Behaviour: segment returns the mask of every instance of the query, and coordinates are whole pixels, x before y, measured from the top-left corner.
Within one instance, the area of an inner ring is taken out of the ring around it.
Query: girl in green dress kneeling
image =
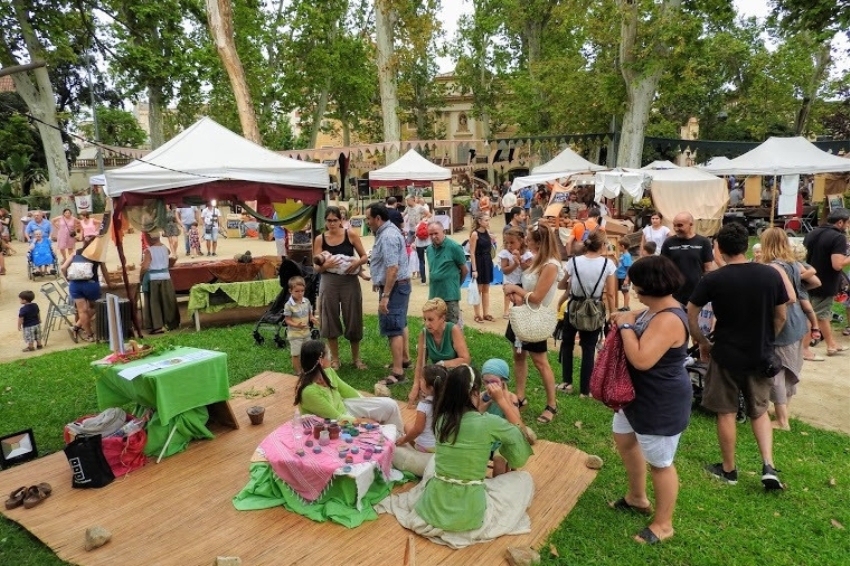
[[[468,365],[450,369],[444,383],[437,385],[433,414],[434,430],[437,440],[435,456],[426,469],[422,482],[410,491],[387,498],[376,507],[376,511],[394,514],[401,525],[437,543],[457,548],[491,540],[504,535],[530,532],[530,519],[526,511],[533,498],[534,487],[531,475],[523,471],[513,471],[491,479],[485,476],[493,442],[501,442],[500,453],[514,469],[525,464],[532,451],[522,431],[519,411],[510,401],[500,384],[488,384],[486,392],[505,414],[505,418],[477,411],[481,382],[481,376]]]

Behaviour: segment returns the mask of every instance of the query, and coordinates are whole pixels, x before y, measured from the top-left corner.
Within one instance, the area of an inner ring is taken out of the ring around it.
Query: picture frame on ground
[[[12,434],[0,437],[0,469],[5,469],[13,465],[36,459],[38,455],[33,429],[32,428],[17,432]]]

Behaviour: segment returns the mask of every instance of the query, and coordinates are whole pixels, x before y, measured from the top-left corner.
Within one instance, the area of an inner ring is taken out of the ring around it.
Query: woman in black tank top
[[[363,336],[362,293],[357,269],[366,264],[367,258],[360,236],[354,229],[344,229],[340,207],[331,206],[326,209],[325,217],[326,227],[325,231],[314,239],[313,254],[318,255],[325,251],[335,254],[340,254],[355,258],[349,270],[350,274],[342,275],[328,272],[328,269],[337,265],[335,260],[329,259],[315,269],[322,274],[319,293],[317,301],[320,313],[321,336],[327,340],[332,359],[331,366],[334,370],[340,367],[338,338],[343,335],[351,344],[353,365],[359,369],[367,369],[360,357],[360,342]]]

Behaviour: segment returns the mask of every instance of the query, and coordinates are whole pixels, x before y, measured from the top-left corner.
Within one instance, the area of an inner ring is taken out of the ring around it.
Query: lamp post
[[[89,55],[90,56],[86,56],[86,66],[90,89],[91,106],[93,119],[94,134],[96,146],[96,160],[99,174],[104,175],[104,166],[102,152],[100,145],[100,138],[99,127],[94,90],[94,86],[91,69],[91,61],[93,57]]]

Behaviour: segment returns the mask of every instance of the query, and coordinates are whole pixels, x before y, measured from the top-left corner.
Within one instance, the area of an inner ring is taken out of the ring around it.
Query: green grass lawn
[[[548,543],[540,549],[546,564],[766,565],[773,566],[850,564],[850,437],[793,422],[793,432],[775,434],[776,463],[789,487],[784,493],[764,493],[760,484],[760,461],[749,425],[739,426],[738,446],[739,485],[729,487],[709,478],[702,467],[720,459],[712,416],[696,412],[682,440],[677,458],[681,488],[675,520],[676,537],[659,547],[641,547],[629,538],[644,526],[645,519],[611,511],[605,502],[619,498],[625,491],[625,472],[615,452],[610,431],[611,411],[597,402],[572,396],[559,398],[559,413],[552,425],[537,425],[534,418],[546,403],[538,375],[532,369],[529,390],[530,405],[523,416],[543,439],[569,444],[602,457],[606,464],[575,508],[549,539],[560,557],[551,556]],[[76,417],[97,411],[93,373],[88,364],[108,353],[105,345],[95,345],[0,365],[0,434],[33,427],[42,455],[63,449],[63,426]],[[289,353],[270,344],[255,346],[251,336],[252,324],[167,335],[150,341],[160,347],[180,345],[227,351],[231,386],[266,370],[291,372]],[[0,521],[0,566],[51,566],[65,563],[24,530],[6,519]],[[373,369],[360,373],[350,366],[350,354],[343,344],[341,377],[356,387],[367,390],[386,373],[381,367],[389,360],[386,344],[377,333],[376,319],[368,316],[362,356]],[[489,357],[510,358],[509,343],[500,337],[467,328],[466,335],[476,366]],[[418,319],[412,322],[411,334],[415,336],[422,326]],[[406,399],[407,389],[393,389],[399,399]],[[561,368],[552,354],[551,362],[557,376]],[[269,544],[285,548],[284,540],[269,540]],[[4,495],[15,488],[1,483]]]

